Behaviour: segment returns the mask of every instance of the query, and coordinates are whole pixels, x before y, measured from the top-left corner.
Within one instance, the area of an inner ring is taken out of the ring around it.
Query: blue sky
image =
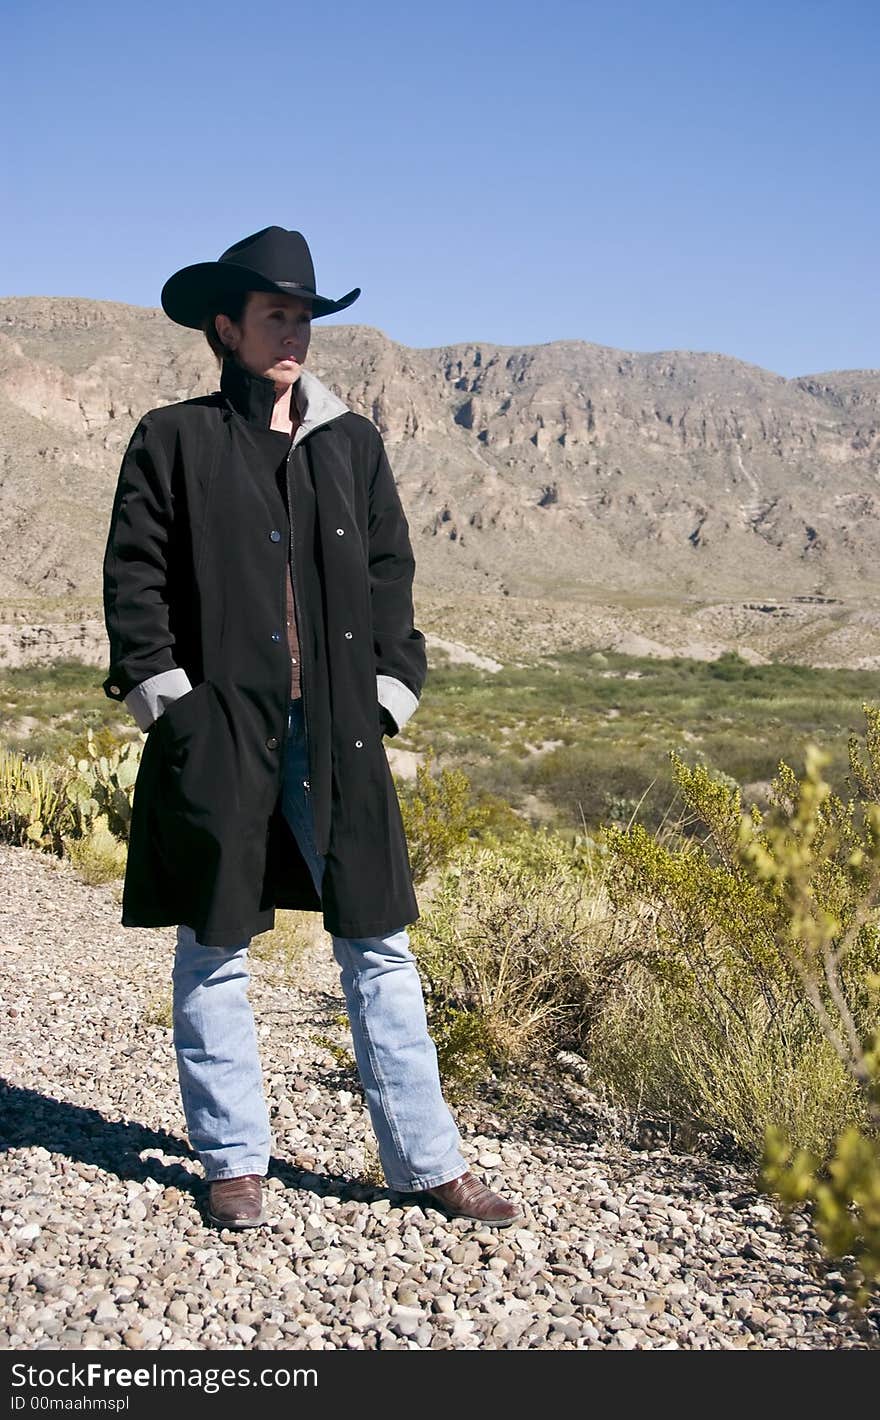
[[[0,163],[5,216],[0,233],[0,295],[76,295],[156,307],[165,277],[188,263],[210,259],[250,232],[273,223],[304,231],[313,252],[319,292],[335,296],[360,284],[359,301],[327,323],[375,325],[394,340],[420,347],[472,341],[515,345],[576,338],[632,350],[692,349],[725,352],[788,376],[834,369],[879,368],[878,221],[880,214],[880,9],[875,0],[737,0],[542,0],[340,3],[273,6],[157,0],[150,4],[2,0],[0,23],[4,140]]]

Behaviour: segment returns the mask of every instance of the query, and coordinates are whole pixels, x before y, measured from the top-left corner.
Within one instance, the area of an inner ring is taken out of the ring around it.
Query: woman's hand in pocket
[[[382,733],[384,735],[392,736],[396,734],[398,727],[393,717],[386,707],[380,703],[379,706],[379,716]]]

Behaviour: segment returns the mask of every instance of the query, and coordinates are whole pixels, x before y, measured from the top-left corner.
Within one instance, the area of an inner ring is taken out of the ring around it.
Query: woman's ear
[[[236,349],[238,342],[238,338],[235,332],[234,324],[225,313],[220,313],[214,318],[215,329],[219,338],[225,347],[231,351]]]

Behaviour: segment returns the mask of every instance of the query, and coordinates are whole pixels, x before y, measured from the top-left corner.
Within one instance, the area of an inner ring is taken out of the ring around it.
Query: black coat
[[[269,427],[275,398],[273,383],[226,359],[216,393],[148,411],[136,426],[121,464],[104,560],[104,608],[111,653],[106,695],[161,711],[147,730],[134,796],[121,920],[126,927],[188,924],[204,944],[225,948],[274,926],[275,908],[322,910],[325,929],[344,938],[388,934],[419,917],[397,794],[385,752],[381,700],[398,729],[417,705],[427,672],[424,637],[413,625],[412,583],[415,567],[408,526],[381,436],[369,419],[352,411],[306,369],[293,388],[303,421],[294,439]],[[320,896],[279,806],[290,688],[290,655],[285,631],[287,558],[293,571],[316,846],[327,858]]]

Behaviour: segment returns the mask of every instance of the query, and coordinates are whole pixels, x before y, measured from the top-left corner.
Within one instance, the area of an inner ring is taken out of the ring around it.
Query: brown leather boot
[[[263,1212],[261,1176],[255,1175],[245,1175],[237,1177],[212,1181],[209,1186],[208,1203],[208,1214],[212,1222],[221,1227],[241,1229],[259,1226],[266,1221]]]
[[[427,1190],[417,1190],[414,1196],[426,1205],[436,1207],[448,1217],[466,1217],[491,1226],[503,1227],[524,1219],[523,1210],[491,1190],[469,1171],[455,1179]]]

